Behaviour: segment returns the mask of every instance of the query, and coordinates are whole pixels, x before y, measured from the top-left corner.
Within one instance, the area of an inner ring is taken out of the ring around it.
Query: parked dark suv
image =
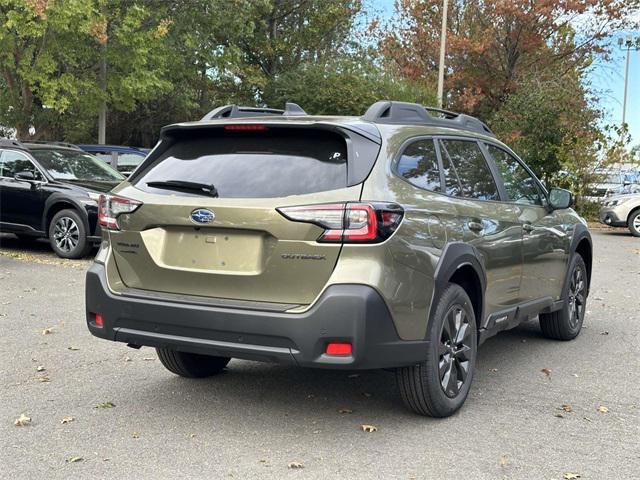
[[[363,117],[309,117],[297,106],[289,103],[285,111],[227,106],[214,110],[201,121],[164,127],[159,144],[128,180],[100,200],[100,221],[105,239],[86,280],[86,313],[89,330],[98,337],[126,343],[133,347],[154,346],[165,368],[183,377],[205,377],[221,372],[232,358],[277,362],[308,367],[343,369],[395,368],[400,392],[407,406],[420,414],[441,417],[453,414],[466,399],[474,374],[478,345],[492,335],[538,316],[543,335],[557,340],[572,340],[581,330],[591,275],[592,243],[585,222],[570,208],[574,198],[567,190],[545,188],[517,156],[476,118],[412,104],[385,101],[373,104]]]
[[[100,228],[97,222],[97,211],[99,195],[110,190],[124,179],[122,175],[98,159],[72,145],[59,143],[22,143],[11,140],[0,140],[0,231],[14,233],[24,241],[47,236],[55,253],[62,258],[79,258],[85,256],[93,245],[101,240]]]

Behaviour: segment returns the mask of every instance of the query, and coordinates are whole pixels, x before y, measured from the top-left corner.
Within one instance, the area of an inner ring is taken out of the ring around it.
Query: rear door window
[[[343,188],[347,187],[347,146],[344,138],[337,133],[315,129],[275,127],[264,131],[231,131],[210,129],[194,132],[182,132],[183,138],[179,138],[158,158],[145,167],[133,180],[136,188],[158,194],[175,195],[193,195],[193,193],[150,187],[147,183],[172,181],[191,182],[213,185],[221,198],[270,198],[306,194]]]
[[[442,147],[443,162],[445,166],[445,175],[447,182],[447,194],[483,200],[499,200],[499,196],[497,186],[484,156],[477,142],[465,140],[448,140],[440,140]]]
[[[423,189],[435,192],[441,192],[441,183],[437,157],[434,142],[430,139],[424,139],[415,141],[406,147],[399,159],[396,168],[397,174],[412,184]]]

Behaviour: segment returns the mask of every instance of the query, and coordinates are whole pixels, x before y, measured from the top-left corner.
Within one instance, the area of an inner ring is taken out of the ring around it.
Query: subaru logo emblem
[[[201,224],[207,224],[212,223],[215,218],[215,214],[211,211],[207,209],[200,208],[195,210],[191,214],[191,219],[194,223]]]

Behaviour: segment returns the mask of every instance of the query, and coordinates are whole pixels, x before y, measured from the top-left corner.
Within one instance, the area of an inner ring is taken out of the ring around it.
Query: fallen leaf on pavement
[[[132,438],[136,439],[140,438],[140,434],[138,432],[134,432],[132,435]]]
[[[14,425],[17,426],[25,426],[31,423],[31,417],[28,416],[23,413],[22,413],[19,418],[14,421]]]
[[[114,404],[110,401],[106,401],[95,406],[94,408],[112,408],[116,406],[115,404]]]
[[[572,406],[568,404],[563,404],[561,407],[564,411],[569,413],[572,412],[573,412]]]
[[[541,368],[541,372],[545,374],[549,380],[551,379],[551,375],[552,371],[551,370],[547,368],[543,368],[542,370]]]
[[[608,413],[609,411],[608,407],[601,405],[600,405],[597,410],[600,413]]]
[[[61,420],[61,424],[67,424],[72,422],[76,419],[74,417],[70,416],[66,416]]]
[[[78,462],[83,461],[83,457],[78,456],[75,456],[71,457],[66,460],[68,464],[69,463],[74,463]]]
[[[41,376],[36,378],[38,379],[37,380],[42,383],[45,383],[50,382],[50,378],[47,376]]]
[[[41,372],[46,370],[44,366],[42,365],[40,365],[36,367],[36,371],[39,372]]]
[[[509,465],[509,462],[507,457],[505,456],[501,456],[499,463],[500,466],[504,468],[505,467]]]
[[[127,355],[124,359],[125,362],[130,362],[133,360],[128,356]]]
[[[288,468],[291,469],[300,469],[304,468],[304,465],[302,463],[298,462],[291,462],[288,464]]]
[[[554,412],[554,416],[558,418],[565,418],[565,415],[564,414],[560,412],[556,412],[555,414]]]
[[[375,432],[378,430],[376,426],[363,424],[362,426],[361,424],[361,429],[365,432],[370,433]]]
[[[42,335],[45,335],[53,333],[53,331],[54,327],[52,326],[53,327],[48,327],[42,330]]]
[[[563,479],[568,480],[573,480],[581,478],[581,475],[576,473],[566,473],[563,475]]]
[[[79,350],[79,348],[74,346],[70,346],[69,345],[68,350],[75,351]]]
[[[344,407],[337,410],[341,414],[349,414],[353,413],[353,410],[349,408]]]
[[[156,359],[153,357],[143,357],[143,360],[147,361],[151,361]]]

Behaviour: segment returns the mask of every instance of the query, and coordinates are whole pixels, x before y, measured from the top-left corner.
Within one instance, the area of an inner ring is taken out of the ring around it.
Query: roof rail
[[[476,118],[465,114],[457,113],[442,109],[427,107],[414,103],[391,101],[379,101],[370,106],[361,119],[375,123],[390,124],[426,125],[433,126],[467,130],[495,137],[495,135],[483,122]],[[439,114],[441,116],[434,116],[428,112]]]
[[[219,107],[207,113],[200,121],[224,118],[239,118],[265,116],[303,116],[308,114],[298,105],[294,103],[286,102],[284,110],[264,107],[250,107],[240,106],[236,104],[232,104]]]
[[[23,140],[22,142],[27,144],[50,145],[62,146],[64,147],[76,149],[81,150],[79,149],[81,148],[74,144],[66,142],[57,141],[35,140]]]
[[[11,148],[26,149],[23,144],[19,141],[14,139],[2,138],[0,138],[0,148]]]

